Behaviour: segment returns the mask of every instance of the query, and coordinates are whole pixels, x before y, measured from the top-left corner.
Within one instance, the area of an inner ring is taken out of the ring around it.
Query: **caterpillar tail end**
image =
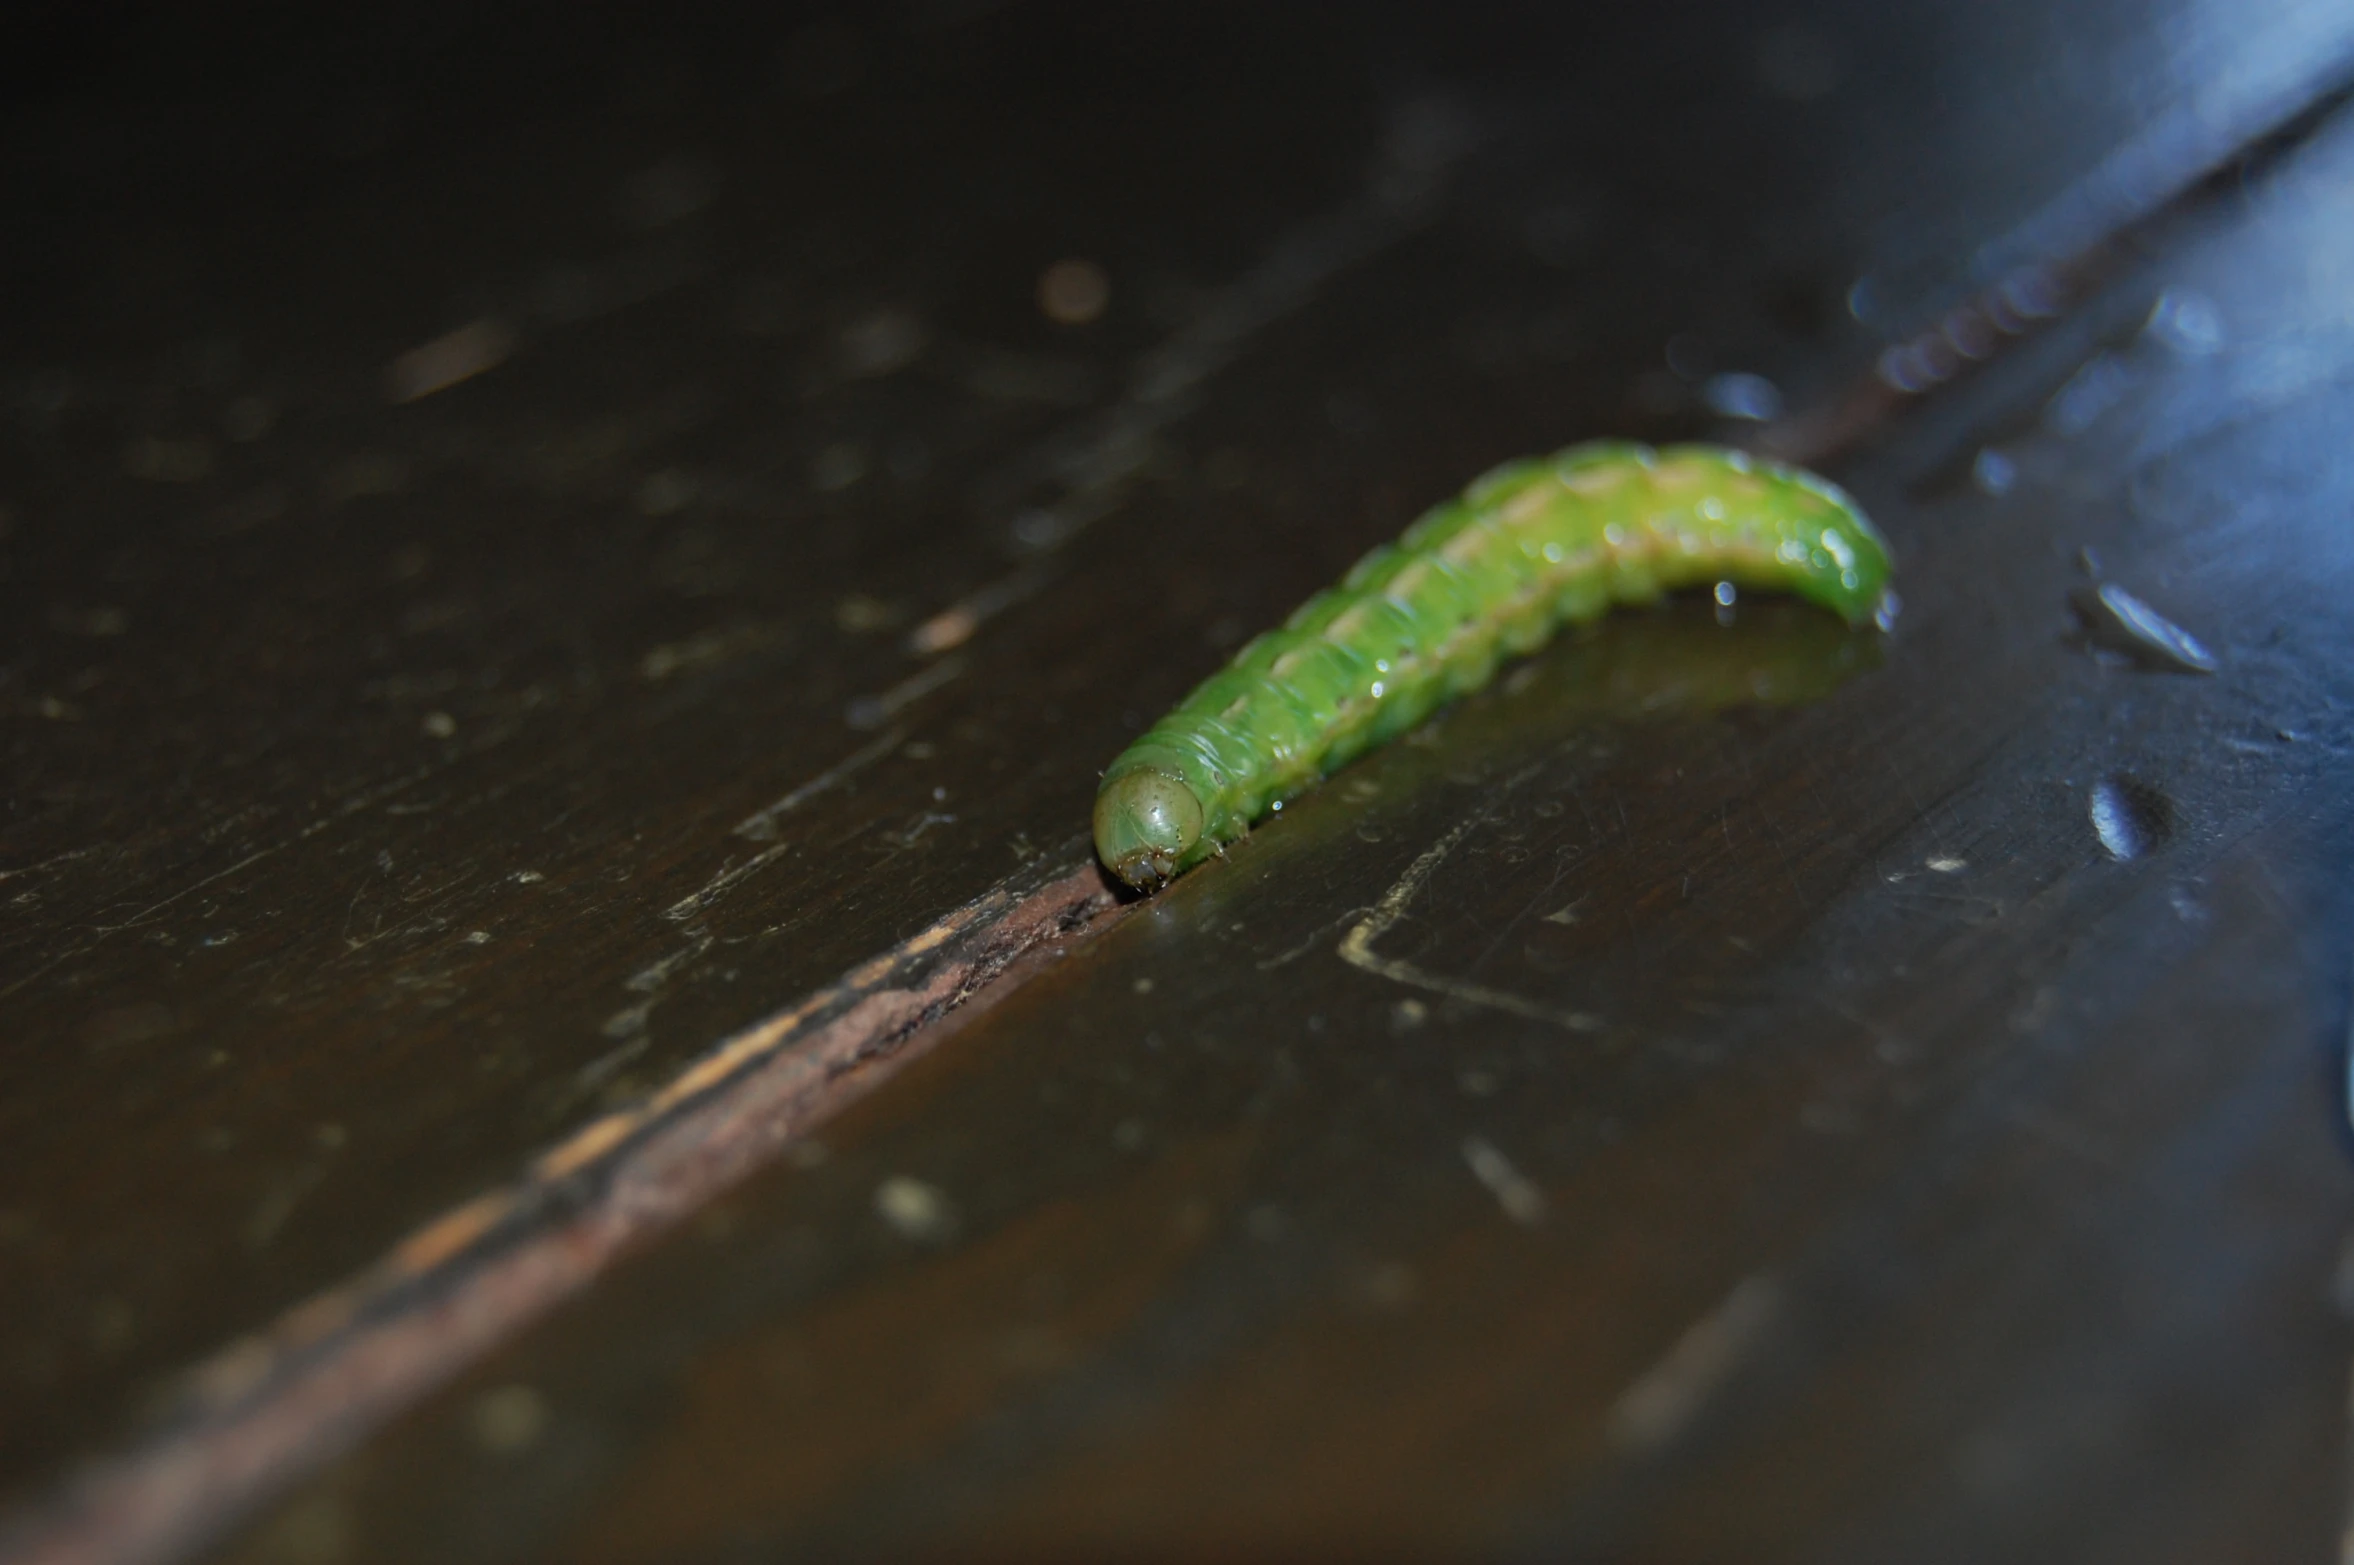
[[[1113,874],[1138,892],[1151,892],[1172,879],[1202,836],[1205,815],[1200,801],[1184,781],[1161,771],[1141,768],[1122,772],[1106,780],[1099,792],[1093,816],[1094,839],[1099,858]]]

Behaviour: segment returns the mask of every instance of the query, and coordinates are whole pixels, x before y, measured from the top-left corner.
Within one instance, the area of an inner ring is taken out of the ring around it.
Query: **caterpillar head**
[[[1181,779],[1156,769],[1138,768],[1112,777],[1100,790],[1093,817],[1095,843],[1101,861],[1134,890],[1149,892],[1167,882],[1202,835],[1205,814],[1198,798]]]

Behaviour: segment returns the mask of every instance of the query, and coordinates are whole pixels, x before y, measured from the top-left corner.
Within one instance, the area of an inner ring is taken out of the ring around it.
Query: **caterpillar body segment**
[[[1893,614],[1888,546],[1845,493],[1814,475],[1717,447],[1596,442],[1496,468],[1365,556],[1336,585],[1309,598],[1280,627],[1253,640],[1114,760],[1100,786],[1094,819],[1098,856],[1128,886],[1150,891],[1245,833],[1256,818],[1361,754],[1414,728],[1439,706],[1486,684],[1501,661],[1536,650],[1563,624],[1596,618],[1614,605],[1648,602],[1679,588],[1729,581],[1742,588],[1793,593],[1857,623]]]

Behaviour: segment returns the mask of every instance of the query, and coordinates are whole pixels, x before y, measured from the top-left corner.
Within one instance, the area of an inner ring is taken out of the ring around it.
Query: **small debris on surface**
[[[1544,1221],[1547,1205],[1543,1192],[1518,1171],[1502,1151],[1481,1137],[1471,1136],[1462,1143],[1462,1154],[1473,1175],[1489,1189],[1508,1218],[1525,1226],[1534,1226]]]
[[[396,356],[385,373],[385,391],[389,402],[404,403],[419,400],[494,369],[511,355],[517,343],[516,333],[503,322],[485,316]]]
[[[1100,265],[1086,258],[1074,257],[1056,261],[1042,272],[1036,289],[1039,308],[1048,319],[1064,325],[1084,325],[1099,319],[1107,308],[1110,295],[1110,280]]]
[[[1671,1441],[1754,1350],[1781,1310],[1781,1290],[1770,1278],[1753,1276],[1740,1282],[1717,1308],[1690,1327],[1663,1358],[1640,1376],[1612,1406],[1608,1435],[1615,1448],[1632,1453],[1654,1452]]]
[[[945,1237],[953,1226],[947,1200],[936,1187],[912,1177],[902,1175],[888,1178],[877,1187],[874,1197],[874,1209],[892,1228],[905,1238],[918,1241],[935,1241]]]
[[[908,650],[915,656],[929,656],[955,647],[970,639],[980,627],[980,617],[965,605],[956,605],[928,619],[911,634],[908,641]]]
[[[482,1449],[496,1455],[515,1455],[537,1442],[547,1423],[547,1407],[540,1393],[526,1385],[509,1385],[489,1392],[477,1399],[470,1410],[469,1423],[474,1439]]]

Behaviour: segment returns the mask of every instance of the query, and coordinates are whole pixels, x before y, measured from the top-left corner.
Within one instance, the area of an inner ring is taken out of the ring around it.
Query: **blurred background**
[[[868,5],[32,4],[0,22],[0,1559],[723,1559],[781,1553],[1491,1552],[1655,1559],[2312,1558],[2341,1528],[2345,1357],[2346,714],[2354,8],[2325,2],[1208,5],[906,0]],[[1085,877],[1096,769],[1243,640],[1494,462],[1597,437],[1718,440],[1811,463],[1851,488],[1896,543],[1906,615],[1886,639],[1776,605],[1671,604],[1566,642],[1147,907],[1118,909]],[[889,991],[916,1016],[812,1066],[797,1039]],[[724,1041],[795,1005],[771,1074],[697,1075]],[[648,1168],[752,1127],[762,1150],[639,1199]],[[1377,937],[1408,978],[1340,951],[1386,905]],[[1008,1000],[940,1019],[1002,970]],[[760,1108],[788,1066],[824,1088]]]

